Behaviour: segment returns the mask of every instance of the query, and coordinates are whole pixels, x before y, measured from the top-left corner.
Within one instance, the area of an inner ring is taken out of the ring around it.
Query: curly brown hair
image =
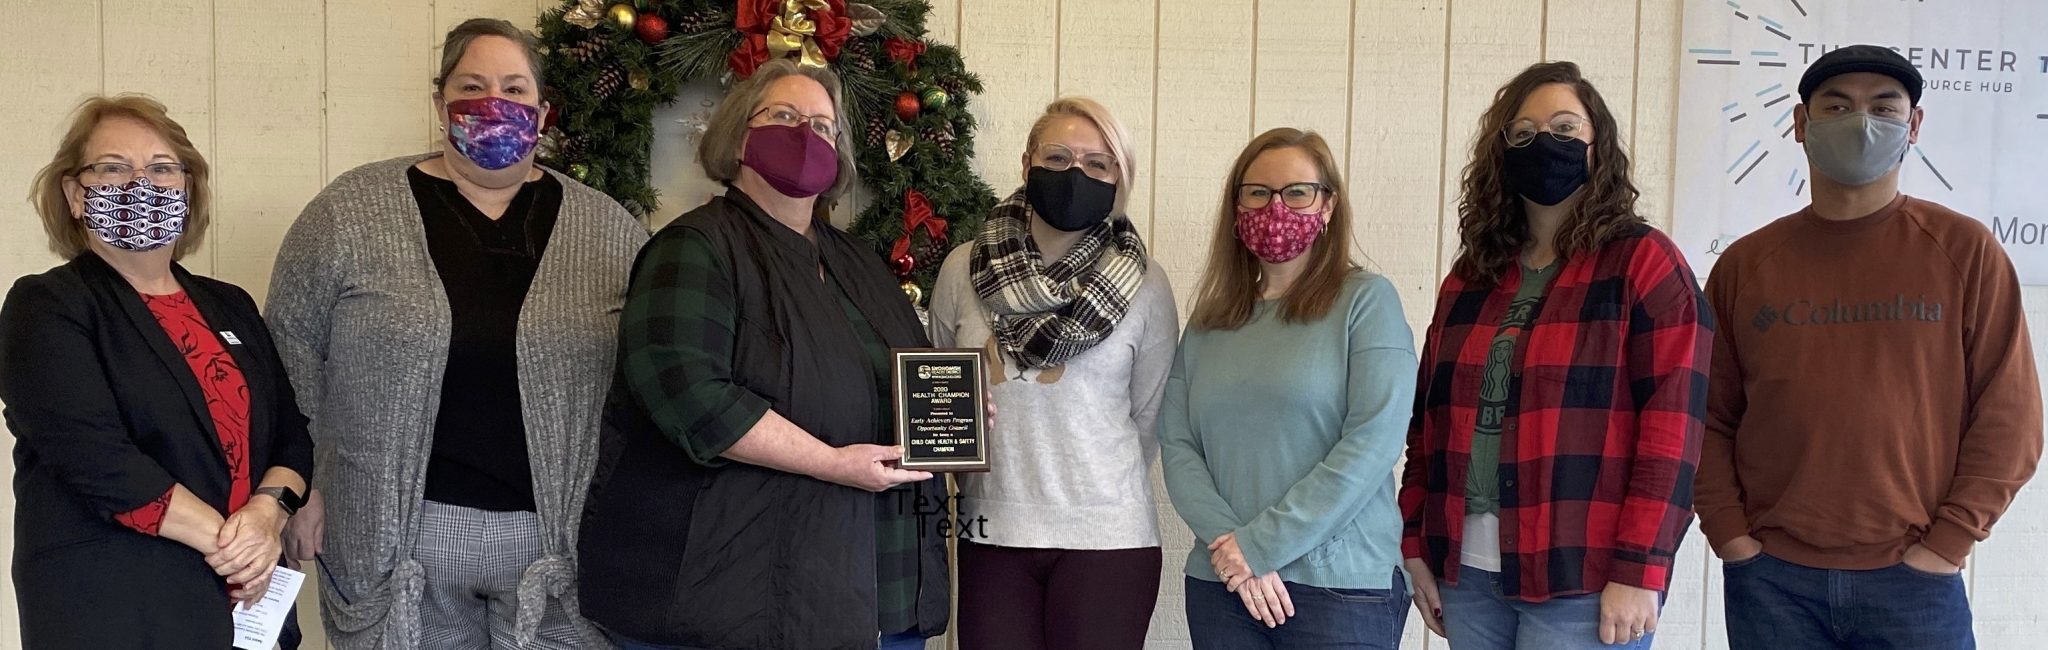
[[[1554,243],[1558,256],[1566,259],[1593,250],[1646,220],[1635,210],[1640,191],[1631,179],[1631,164],[1622,144],[1618,124],[1604,100],[1574,62],[1558,61],[1532,65],[1498,90],[1491,106],[1483,115],[1470,162],[1464,171],[1459,209],[1460,254],[1452,270],[1463,279],[1482,286],[1497,284],[1532,237],[1521,199],[1503,186],[1504,158],[1508,147],[1501,133],[1516,117],[1525,99],[1541,87],[1550,84],[1567,84],[1585,106],[1594,134],[1585,194],[1560,225]]]

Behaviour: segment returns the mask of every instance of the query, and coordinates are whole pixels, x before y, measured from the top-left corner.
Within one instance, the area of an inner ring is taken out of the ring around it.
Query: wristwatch
[[[290,488],[281,486],[273,486],[254,489],[254,494],[267,495],[276,499],[288,517],[293,516],[305,505],[307,499]]]

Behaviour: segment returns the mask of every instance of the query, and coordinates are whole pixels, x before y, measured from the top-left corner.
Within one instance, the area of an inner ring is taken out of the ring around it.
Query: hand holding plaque
[[[937,472],[988,472],[987,403],[984,354],[976,349],[919,349],[892,349],[892,390],[898,444],[905,449],[899,466],[904,469]]]

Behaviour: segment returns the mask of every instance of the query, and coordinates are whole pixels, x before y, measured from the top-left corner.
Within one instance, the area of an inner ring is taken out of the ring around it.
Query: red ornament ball
[[[899,94],[894,103],[894,109],[900,120],[906,123],[913,122],[922,110],[921,102],[918,96],[912,92],[906,91]]]
[[[894,258],[891,262],[892,269],[900,278],[907,278],[913,274],[915,270],[917,261],[915,257],[911,253],[906,253]]]
[[[655,45],[666,39],[669,34],[669,26],[666,20],[653,13],[641,13],[636,22],[634,28],[640,40],[649,45]]]

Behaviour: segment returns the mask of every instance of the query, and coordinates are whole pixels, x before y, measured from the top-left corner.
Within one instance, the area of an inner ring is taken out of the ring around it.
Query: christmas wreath
[[[538,28],[552,107],[540,141],[542,162],[610,195],[643,219],[657,203],[649,177],[654,109],[673,102],[683,84],[701,80],[730,85],[773,57],[793,57],[804,65],[831,67],[841,77],[847,114],[838,121],[855,135],[859,176],[874,199],[855,219],[850,232],[885,257],[915,302],[921,303],[951,243],[971,240],[996,198],[972,170],[974,120],[964,106],[970,94],[982,91],[981,81],[966,69],[956,48],[926,41],[925,20],[931,6],[921,0],[724,0],[564,0],[563,5],[542,15]]]

